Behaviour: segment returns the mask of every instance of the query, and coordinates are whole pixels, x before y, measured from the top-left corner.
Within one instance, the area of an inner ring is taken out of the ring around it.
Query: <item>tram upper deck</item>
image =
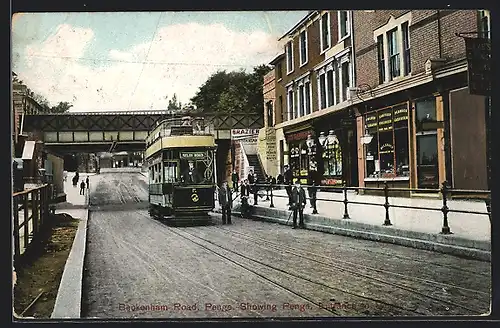
[[[205,126],[203,118],[181,117],[177,118],[171,118],[158,122],[156,127],[149,133],[146,139],[146,146],[145,157],[147,158],[152,156],[163,149],[178,148],[201,147],[212,148],[216,148],[215,139],[209,126]]]

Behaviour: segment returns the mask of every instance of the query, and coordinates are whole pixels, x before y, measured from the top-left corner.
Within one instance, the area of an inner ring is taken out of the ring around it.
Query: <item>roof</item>
[[[269,63],[271,65],[275,65],[279,60],[285,56],[285,53],[280,53],[280,54],[274,57]]]
[[[279,41],[283,39],[287,36],[288,36],[294,32],[305,22],[310,18],[315,15],[318,11],[316,10],[310,10],[309,13],[296,24],[287,32],[281,37],[277,40]]]

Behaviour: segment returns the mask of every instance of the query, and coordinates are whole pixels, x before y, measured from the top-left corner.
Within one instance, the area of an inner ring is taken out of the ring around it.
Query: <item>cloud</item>
[[[25,50],[26,69],[18,70],[19,77],[33,90],[43,95],[53,103],[68,101],[74,104],[73,111],[118,110],[139,109],[164,109],[168,102],[165,98],[176,93],[179,100],[186,104],[210,75],[219,69],[234,70],[240,69],[239,65],[249,67],[265,64],[279,51],[277,37],[261,31],[247,33],[229,30],[223,24],[202,25],[194,23],[167,26],[159,29],[153,41],[146,40],[142,43],[133,45],[127,50],[110,49],[105,59],[96,66],[84,56],[95,36],[93,30],[70,26],[66,24],[60,25],[54,34],[42,43],[28,45]]]

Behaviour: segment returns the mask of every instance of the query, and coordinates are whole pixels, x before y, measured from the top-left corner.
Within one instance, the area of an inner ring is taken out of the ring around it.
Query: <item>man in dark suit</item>
[[[195,170],[194,162],[190,161],[188,163],[188,169],[183,172],[182,177],[184,183],[199,183],[201,180],[199,175],[196,169]]]
[[[241,211],[241,213],[243,217],[247,217],[249,209],[249,205],[248,200],[250,192],[250,186],[247,179],[245,179],[241,187],[240,197],[242,206]]]
[[[232,194],[230,189],[228,186],[226,181],[224,181],[219,189],[219,204],[221,205],[222,211],[222,220],[223,224],[227,224],[225,223],[231,224],[231,218],[232,198]]]
[[[232,174],[232,180],[233,186],[233,190],[237,192],[239,188],[238,184],[239,180],[239,176],[237,172],[236,171],[235,169]]]
[[[303,210],[306,204],[306,196],[305,191],[302,187],[298,178],[291,192],[292,197],[292,201],[293,219],[293,229],[297,228],[297,214],[299,214],[299,227],[302,228],[304,227]]]

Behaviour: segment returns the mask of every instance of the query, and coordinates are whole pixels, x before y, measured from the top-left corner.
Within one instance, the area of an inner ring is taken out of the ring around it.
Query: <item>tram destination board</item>
[[[466,53],[468,65],[468,81],[470,94],[489,96],[491,95],[491,43],[490,39],[484,38],[465,38],[466,48]]]

